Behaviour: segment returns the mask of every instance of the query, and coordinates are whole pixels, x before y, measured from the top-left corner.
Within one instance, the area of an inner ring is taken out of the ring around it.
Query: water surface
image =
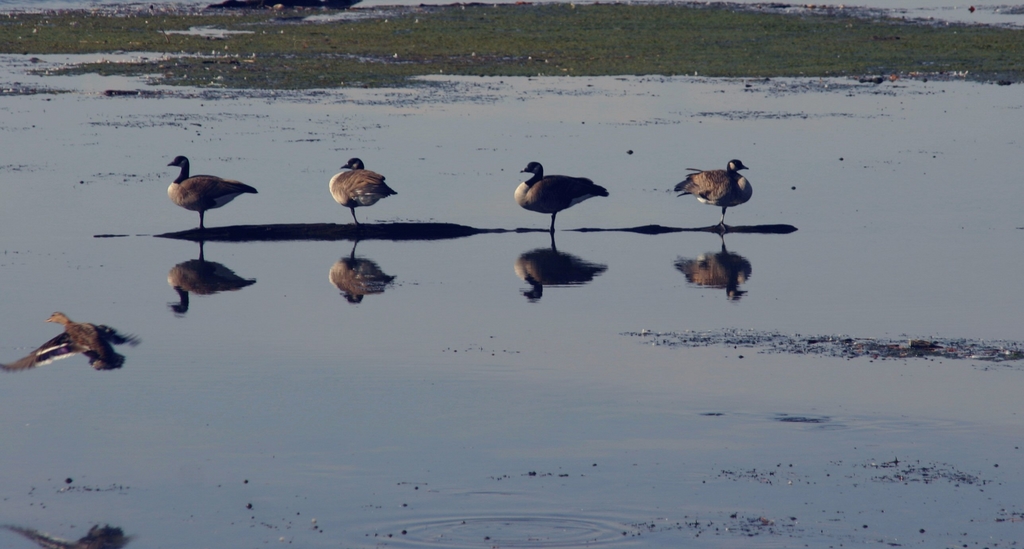
[[[237,94],[170,89],[161,97],[107,97],[101,91],[141,87],[128,79],[26,77],[16,56],[2,82],[69,88],[73,93],[0,96],[0,129],[6,136],[0,183],[0,361],[11,362],[60,332],[44,320],[55,310],[139,336],[120,371],[94,372],[81,356],[0,378],[1,522],[77,540],[96,524],[122,528],[134,547],[250,547],[286,543],[306,547],[680,547],[727,547],[1008,545],[1023,537],[1021,365],[964,360],[871,360],[759,353],[757,348],[656,346],[627,332],[737,329],[862,337],[1024,339],[1018,318],[1024,299],[1012,282],[1021,265],[1022,188],[1016,179],[1023,109],[1017,87],[938,81],[861,84],[847,80],[711,80],[690,78],[460,79],[421,89]],[[489,228],[547,228],[549,218],[517,208],[511,196],[528,161],[541,161],[549,172],[591,177],[611,192],[559,214],[555,251],[545,232],[487,234],[445,241],[205,243],[201,269],[199,244],[152,236],[196,227],[197,215],[172,205],[164,192],[177,170],[165,166],[177,154],[189,155],[194,171],[239,179],[260,189],[206,215],[207,225],[349,222],[349,212],[332,201],[326,182],[353,155],[384,175],[398,194],[358,213],[365,222],[440,221]],[[791,224],[800,230],[788,235],[728,234],[680,233],[657,235],[567,230],[581,227],[706,226],[718,221],[719,210],[667,191],[691,168],[720,168],[733,157],[748,165],[754,198],[726,214],[733,225]],[[168,277],[189,265],[237,282],[234,287],[190,291],[187,310]],[[738,270],[735,294],[679,268],[715,258]],[[334,274],[345,262],[378,281],[358,299]],[[561,277],[524,279],[530,265],[555,266]],[[9,547],[35,546],[14,532],[0,532]]]

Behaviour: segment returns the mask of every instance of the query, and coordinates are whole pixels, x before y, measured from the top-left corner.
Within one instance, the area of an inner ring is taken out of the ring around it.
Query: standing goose
[[[181,171],[179,175],[168,188],[168,195],[174,203],[188,210],[199,212],[200,220],[200,229],[204,229],[204,214],[206,210],[218,208],[226,204],[241,194],[248,193],[257,194],[257,189],[240,182],[209,175],[198,175],[190,177],[189,172],[189,160],[184,156],[177,156],[168,166],[180,167]]]
[[[735,159],[728,162],[727,170],[715,170],[705,171],[689,168],[693,173],[687,176],[685,180],[677,184],[674,189],[680,196],[692,194],[702,203],[722,207],[722,215],[718,226],[725,229],[724,217],[727,208],[745,203],[749,200],[752,194],[752,188],[748,180],[739,174],[738,170],[749,169],[739,160]]]
[[[351,171],[338,173],[330,179],[329,188],[334,200],[341,205],[350,209],[355,224],[359,225],[354,208],[371,206],[384,197],[398,194],[386,184],[384,176],[375,172],[364,169],[364,163],[358,158],[352,158],[340,169],[347,169]]]
[[[515,192],[515,200],[522,208],[541,213],[551,213],[551,224],[549,232],[554,234],[555,218],[557,213],[592,197],[599,196],[608,197],[609,193],[606,189],[593,183],[591,179],[556,175],[544,176],[542,164],[531,161],[521,173],[532,173],[533,177],[519,185]]]
[[[139,340],[133,336],[121,334],[109,326],[74,322],[61,312],[55,312],[46,320],[64,325],[64,332],[48,341],[27,356],[11,364],[0,365],[0,369],[12,371],[29,369],[47,364],[55,360],[81,353],[88,357],[90,365],[97,370],[107,370],[120,368],[126,358],[113,350],[112,345],[126,344],[137,345]]]

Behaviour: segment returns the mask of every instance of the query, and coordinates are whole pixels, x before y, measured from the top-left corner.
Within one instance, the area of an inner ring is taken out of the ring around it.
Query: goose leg
[[[205,211],[201,211],[199,212],[200,218],[200,224],[199,228],[204,230],[204,217]]]
[[[549,231],[552,235],[555,231],[555,218],[557,214],[557,212],[553,213],[552,214],[552,218],[550,227]]]
[[[359,225],[359,223],[357,219],[356,218],[355,211],[354,207],[350,207],[350,210],[354,221],[356,225]]]
[[[722,207],[722,213],[719,225],[723,227],[725,227],[724,218],[727,207]]]

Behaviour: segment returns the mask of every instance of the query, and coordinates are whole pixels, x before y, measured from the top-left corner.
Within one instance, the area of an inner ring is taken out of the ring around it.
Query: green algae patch
[[[712,77],[818,77],[898,74],[902,75],[958,73],[977,79],[1020,81],[1024,72],[1024,30],[984,26],[929,25],[892,19],[847,16],[840,10],[827,15],[766,13],[724,5],[478,5],[350,10],[345,18],[331,18],[339,12],[321,12],[315,21],[296,16],[297,12],[225,14],[109,14],[68,11],[45,14],[10,14],[0,21],[0,53],[24,54],[146,52],[156,59],[91,63],[48,70],[52,73],[148,76],[153,83],[234,88],[289,89],[409,85],[414,77],[427,75],[508,76],[698,75]],[[203,33],[202,28],[225,32]]]

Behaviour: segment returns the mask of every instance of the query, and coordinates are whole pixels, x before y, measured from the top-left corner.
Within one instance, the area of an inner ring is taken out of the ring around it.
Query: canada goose
[[[189,310],[189,292],[199,295],[210,295],[226,291],[235,291],[255,283],[256,279],[244,279],[222,264],[204,260],[203,246],[201,241],[199,258],[174,265],[168,274],[168,284],[178,293],[179,303],[169,303],[170,308],[178,315],[183,315]]]
[[[752,194],[752,188],[748,180],[739,174],[737,170],[748,169],[740,160],[735,159],[728,162],[727,170],[715,170],[705,171],[689,168],[689,170],[696,172],[687,176],[684,180],[676,185],[674,189],[680,196],[691,194],[703,203],[722,207],[722,215],[718,226],[725,228],[724,218],[727,207],[737,206],[748,201]]]
[[[359,225],[354,208],[371,206],[381,199],[398,193],[386,185],[384,176],[375,172],[364,169],[364,163],[358,158],[352,158],[340,169],[347,169],[351,171],[338,173],[330,179],[329,188],[331,193],[337,203],[350,209],[355,224]]]
[[[23,370],[47,364],[55,360],[81,353],[88,357],[90,365],[97,370],[117,369],[123,365],[124,357],[113,350],[111,345],[127,344],[136,345],[140,342],[135,336],[123,335],[108,326],[74,322],[61,312],[55,312],[45,321],[63,324],[65,331],[45,343],[27,356],[11,364],[0,365],[0,369],[11,371]]]
[[[44,549],[120,549],[127,545],[132,538],[124,535],[122,528],[106,525],[101,528],[98,524],[89,529],[85,536],[76,541],[62,539],[41,532],[37,530],[8,525],[3,528],[20,535],[34,542]]]
[[[542,164],[531,161],[521,173],[532,173],[533,177],[519,185],[515,192],[515,200],[522,208],[532,211],[551,214],[551,224],[549,232],[554,233],[555,219],[557,213],[589,198],[597,196],[608,197],[609,193],[606,189],[593,183],[591,179],[556,175],[544,176]]]
[[[189,176],[189,160],[184,156],[177,156],[168,166],[181,167],[180,174],[168,188],[168,195],[174,203],[188,210],[199,212],[200,220],[200,229],[204,229],[204,214],[206,210],[218,208],[226,204],[241,194],[259,192],[254,188],[241,182],[208,175]]]
[[[721,251],[717,253],[709,252],[702,254],[695,259],[689,259],[679,258],[674,264],[677,270],[684,274],[689,283],[699,286],[726,290],[728,301],[738,300],[748,292],[738,289],[750,278],[752,271],[751,263],[741,255],[728,251],[723,240]]]
[[[606,265],[588,262],[574,255],[558,251],[552,242],[551,248],[540,248],[525,252],[518,257],[514,265],[515,274],[531,285],[532,289],[522,293],[531,302],[535,302],[543,296],[543,286],[574,286],[587,284],[607,269]]]
[[[396,277],[384,273],[376,262],[369,259],[355,257],[356,244],[354,245],[349,257],[343,257],[332,266],[329,273],[329,281],[337,287],[348,302],[355,304],[360,303],[365,295],[382,294]]]

